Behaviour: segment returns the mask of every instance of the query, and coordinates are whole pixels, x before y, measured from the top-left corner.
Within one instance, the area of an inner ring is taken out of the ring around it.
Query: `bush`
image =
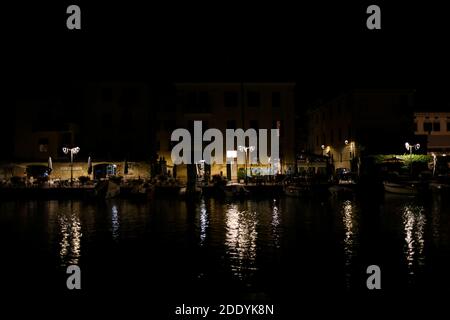
[[[239,168],[237,175],[238,180],[244,179],[246,178],[245,169],[243,168]]]

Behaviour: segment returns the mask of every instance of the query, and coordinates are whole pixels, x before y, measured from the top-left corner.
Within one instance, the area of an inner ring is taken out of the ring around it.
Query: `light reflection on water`
[[[405,243],[404,248],[404,253],[408,269],[409,275],[413,276],[416,272],[417,266],[419,269],[423,267],[425,258],[424,251],[425,240],[424,236],[424,232],[427,221],[424,212],[424,207],[420,205],[410,204],[405,204],[402,210],[402,218],[404,229],[404,239]]]
[[[271,223],[272,229],[272,234],[275,247],[275,248],[280,249],[281,245],[280,241],[281,235],[280,227],[281,221],[281,213],[276,201],[274,198],[272,206],[272,219]]]
[[[206,235],[207,228],[209,224],[208,215],[208,213],[206,207],[205,200],[201,198],[200,207],[200,244],[201,246],[205,245]]]
[[[358,238],[359,234],[357,216],[355,205],[352,201],[347,200],[342,203],[341,210],[343,226],[344,226],[345,236],[343,242],[344,255],[345,265],[345,279],[346,287],[350,289],[351,283],[351,276],[352,272],[351,268],[353,264],[354,258],[356,257],[358,249]]]
[[[70,265],[74,264],[78,264],[81,253],[81,239],[82,235],[81,228],[82,230],[81,223],[79,216],[79,211],[73,208],[72,204],[63,210],[59,212],[58,218],[61,238],[60,243],[60,257],[62,266]]]
[[[255,270],[256,248],[257,250],[256,242],[258,235],[256,228],[258,223],[257,216],[257,212],[252,210],[239,210],[237,204],[231,204],[227,206],[226,215],[226,235],[225,244],[227,249],[226,252],[230,259],[230,268],[233,274],[240,278],[244,276],[243,270],[251,271]]]
[[[299,258],[311,273],[324,269],[318,264],[326,261],[332,269],[339,272],[335,286],[344,287],[341,279],[345,278],[345,288],[352,288],[360,283],[359,272],[367,267],[363,262],[372,261],[372,250],[375,249],[374,261],[386,266],[401,287],[408,282],[420,285],[428,279],[427,269],[437,271],[434,266],[444,269],[449,250],[450,221],[449,207],[438,199],[433,199],[430,204],[408,198],[387,198],[382,204],[374,202],[370,210],[358,201],[307,201],[295,198],[257,201],[252,200],[224,202],[204,198],[186,208],[181,202],[170,200],[155,200],[151,202],[137,203],[118,199],[104,203],[85,203],[81,201],[22,202],[0,202],[0,238],[5,242],[20,234],[20,243],[28,250],[32,250],[30,258],[54,258],[57,265],[79,264],[81,259],[85,264],[97,263],[96,257],[114,259],[125,267],[134,268],[127,258],[152,260],[164,270],[170,270],[171,264],[154,253],[167,253],[168,257],[181,257],[194,260],[187,262],[193,273],[200,272],[207,278],[223,277],[224,272],[237,282],[251,285],[273,270],[289,280],[296,277],[303,279],[303,273],[287,264]],[[322,253],[327,257],[322,262],[314,259]],[[309,278],[320,277],[320,274],[310,274]],[[288,272],[300,272],[293,276]],[[429,267],[424,264],[436,263]],[[428,250],[430,243],[433,250]]]
[[[119,211],[116,205],[113,205],[112,208],[111,220],[112,230],[112,237],[116,242],[119,238],[119,232],[120,226],[119,215]]]

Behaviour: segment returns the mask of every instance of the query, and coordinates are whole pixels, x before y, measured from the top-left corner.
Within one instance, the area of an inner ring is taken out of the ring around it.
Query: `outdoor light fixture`
[[[71,185],[73,182],[73,155],[78,153],[80,150],[80,148],[78,147],[70,148],[64,147],[63,146],[62,151],[66,154],[70,153],[71,169]]]
[[[346,140],[344,141],[345,145],[348,145],[350,143],[348,142],[350,141]]]
[[[242,146],[238,146],[238,150],[241,152],[245,152],[245,179],[247,182],[247,169],[248,155],[248,151],[252,152],[256,149],[255,148],[254,146],[247,146],[249,147]]]
[[[418,150],[420,149],[420,145],[419,143],[412,145],[407,142],[405,142],[405,147],[410,153],[410,164],[411,176],[412,174],[413,167],[412,164],[412,153],[413,149]]]
[[[414,145],[412,145],[407,142],[405,143],[405,147],[408,151],[412,152],[412,149],[419,150],[420,148],[420,144],[418,143]]]

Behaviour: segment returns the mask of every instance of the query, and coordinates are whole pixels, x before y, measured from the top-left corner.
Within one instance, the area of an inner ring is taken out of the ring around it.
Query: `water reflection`
[[[279,228],[281,221],[280,212],[279,208],[275,199],[273,200],[272,209],[272,219],[271,223],[272,229],[273,238],[275,246],[278,250],[280,247],[280,239],[281,235],[279,229]]]
[[[118,213],[119,213],[118,209],[116,205],[113,205],[112,208],[111,222],[112,228],[112,237],[116,242],[119,238],[119,232],[120,224],[119,217]]]
[[[351,200],[347,200],[342,203],[341,211],[343,224],[345,232],[345,235],[343,243],[344,254],[345,264],[345,277],[346,287],[350,289],[351,283],[350,284],[351,277],[351,268],[355,257],[357,253],[358,245],[358,223],[356,218],[357,216],[355,211],[356,209],[354,204]]]
[[[257,225],[257,215],[255,211],[245,210],[240,211],[235,203],[227,206],[226,215],[226,237],[225,242],[227,254],[230,258],[230,263],[231,269],[234,275],[243,279],[245,271],[252,271],[256,270],[255,266],[256,252],[257,247],[256,242],[258,233],[256,229]]]
[[[411,204],[406,204],[403,208],[402,215],[404,230],[405,241],[404,252],[408,268],[409,275],[414,275],[415,273],[416,265],[420,267],[424,266],[424,230],[427,221],[424,212],[424,207],[422,206]]]
[[[202,247],[205,243],[206,237],[206,231],[209,224],[208,217],[208,215],[206,207],[205,201],[202,197],[202,199],[200,203],[200,244]]]
[[[63,266],[75,264],[78,264],[81,253],[81,239],[82,235],[81,230],[81,223],[79,217],[78,212],[71,207],[70,205],[70,209],[67,211],[60,212],[58,219],[59,223],[61,237],[60,246],[60,255],[61,263]]]
[[[439,246],[440,242],[441,234],[440,230],[441,222],[441,207],[440,209],[441,201],[440,196],[434,196],[432,200],[431,213],[431,219],[432,235],[435,246]]]

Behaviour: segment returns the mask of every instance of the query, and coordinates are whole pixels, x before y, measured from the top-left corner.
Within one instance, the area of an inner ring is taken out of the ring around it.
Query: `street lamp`
[[[407,142],[405,142],[405,147],[410,153],[410,164],[411,176],[412,174],[412,168],[413,170],[412,163],[412,153],[413,149],[418,150],[420,149],[420,145],[419,143],[412,145]]]
[[[245,152],[245,180],[247,183],[247,169],[248,155],[248,151],[252,152],[256,149],[255,148],[254,146],[244,147],[246,146],[238,146],[238,150],[241,152]]]
[[[71,167],[71,186],[73,183],[73,155],[76,154],[80,151],[80,149],[79,147],[69,148],[63,147],[62,149],[65,154],[66,154],[70,153]]]

